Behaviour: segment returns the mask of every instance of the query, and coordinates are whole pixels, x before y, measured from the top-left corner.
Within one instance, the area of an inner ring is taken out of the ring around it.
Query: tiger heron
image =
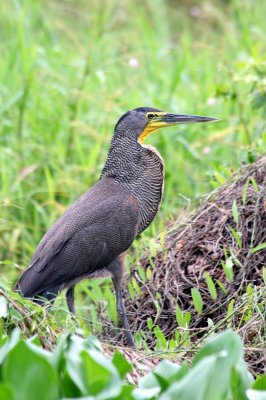
[[[74,289],[76,284],[83,279],[111,276],[116,296],[116,303],[117,311],[126,334],[128,344],[134,347],[134,341],[126,315],[122,297],[122,278],[126,253],[135,238],[151,224],[158,210],[162,198],[164,182],[164,162],[156,149],[149,145],[144,145],[144,139],[152,133],[161,128],[178,124],[213,121],[215,118],[190,115],[183,115],[171,114],[155,108],[141,107],[130,111],[123,115],[116,124],[107,159],[99,181],[73,203],[70,207],[55,223],[40,242],[32,258],[30,266],[25,270],[16,285],[15,290],[19,291],[25,298],[32,298],[35,302],[42,304],[46,301],[52,302],[62,289],[66,289],[66,299],[69,311],[75,315],[74,296]]]

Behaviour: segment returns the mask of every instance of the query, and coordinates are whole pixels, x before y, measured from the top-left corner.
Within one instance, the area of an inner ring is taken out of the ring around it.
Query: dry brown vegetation
[[[265,360],[264,347],[264,327],[265,289],[262,272],[263,268],[266,264],[266,248],[256,247],[266,242],[266,154],[251,165],[246,166],[227,183],[211,194],[195,213],[180,225],[178,221],[170,226],[162,249],[152,260],[148,255],[141,260],[141,265],[145,271],[149,270],[149,279],[143,280],[136,268],[131,271],[130,282],[134,277],[142,292],[133,299],[126,295],[126,308],[131,317],[130,322],[133,331],[146,331],[150,348],[155,345],[156,339],[153,330],[148,328],[147,319],[152,318],[154,324],[159,325],[167,341],[174,337],[177,327],[176,308],[178,304],[183,313],[188,311],[191,315],[189,326],[190,340],[196,344],[211,330],[210,319],[214,331],[231,327],[242,334],[246,348],[246,358],[253,372],[262,372]],[[201,314],[197,312],[191,294],[191,288],[199,288],[203,305]],[[211,293],[206,282],[206,272],[211,278],[216,289]],[[186,326],[180,326],[179,330],[186,332]],[[231,266],[233,271],[230,279]]]

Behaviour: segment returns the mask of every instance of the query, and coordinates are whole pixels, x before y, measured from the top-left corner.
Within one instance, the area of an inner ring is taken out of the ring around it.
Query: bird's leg
[[[72,317],[74,320],[77,327],[79,327],[78,323],[75,317],[76,317],[76,312],[74,300],[74,293],[75,285],[73,285],[69,287],[66,293],[66,299],[67,305],[69,310],[72,315]]]
[[[75,316],[76,314],[75,306],[74,301],[74,291],[75,287],[74,285],[69,287],[66,293],[66,300],[69,311]]]
[[[112,281],[114,286],[116,297],[116,303],[117,313],[120,319],[127,338],[128,345],[131,347],[135,347],[135,344],[126,315],[125,307],[124,307],[122,295],[122,289],[123,269],[123,265],[124,257],[119,256],[110,266],[110,269],[108,268],[112,274]]]

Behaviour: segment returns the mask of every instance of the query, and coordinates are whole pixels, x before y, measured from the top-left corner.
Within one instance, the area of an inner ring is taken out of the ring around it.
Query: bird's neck
[[[112,140],[107,160],[102,172],[101,178],[107,177],[113,179],[129,191],[139,202],[141,209],[141,215],[140,232],[144,230],[151,222],[155,216],[158,210],[162,196],[163,191],[164,173],[164,163],[158,151],[149,145],[143,145],[139,143],[131,137],[116,137]]]
[[[136,165],[140,156],[140,151],[139,144],[130,137],[121,137],[115,135],[112,140],[105,165],[103,169],[101,177],[107,176],[112,178],[122,183],[130,182],[134,177],[131,172],[135,171]]]
[[[157,168],[162,169],[164,163],[160,154],[153,146],[140,143],[132,137],[114,137],[112,140],[105,165],[102,171],[101,178],[105,176],[106,177],[112,178],[121,183],[130,184],[143,177],[147,174],[150,175],[155,167],[155,173]]]

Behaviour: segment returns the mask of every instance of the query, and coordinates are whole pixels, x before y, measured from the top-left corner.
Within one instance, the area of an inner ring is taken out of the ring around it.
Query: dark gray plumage
[[[144,145],[140,139],[147,136],[145,129],[157,130],[161,127],[178,123],[187,122],[188,116],[181,116],[166,113],[156,109],[143,107],[128,112],[117,123],[106,162],[100,180],[90,189],[73,203],[71,207],[62,215],[45,235],[39,244],[28,268],[22,275],[16,285],[15,290],[19,291],[24,296],[42,304],[43,298],[52,301],[62,289],[67,288],[66,297],[69,310],[75,314],[74,299],[74,285],[82,279],[110,275],[113,281],[117,302],[117,309],[127,336],[128,343],[133,346],[134,342],[127,320],[122,300],[122,284],[123,266],[125,253],[137,235],[147,228],[157,213],[162,196],[164,179],[163,162],[159,154],[153,147]],[[211,118],[190,116],[191,121],[202,122]]]
[[[40,295],[55,286],[59,286],[59,290],[69,286],[92,273],[109,265],[114,259],[128,248],[134,239],[138,223],[138,202],[110,178],[104,178],[76,201],[57,221],[40,242],[32,259],[30,267],[24,272],[18,283],[24,296],[29,297]]]

